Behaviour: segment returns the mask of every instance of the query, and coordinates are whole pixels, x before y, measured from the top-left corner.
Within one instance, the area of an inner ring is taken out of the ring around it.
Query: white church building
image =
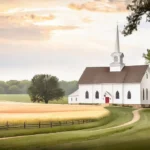
[[[87,67],[80,78],[78,84],[79,87],[77,91],[68,96],[68,103],[71,104],[115,104],[132,106],[141,107],[149,107],[150,105],[150,70],[148,65],[130,66],[126,66],[123,62],[124,54],[120,51],[119,36],[118,25],[117,28],[116,50],[111,55],[114,61],[107,67]]]

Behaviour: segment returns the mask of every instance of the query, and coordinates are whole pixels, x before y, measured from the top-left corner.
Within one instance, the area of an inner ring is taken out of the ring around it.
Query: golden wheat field
[[[109,115],[109,111],[104,108],[101,106],[80,105],[76,105],[58,104],[40,104],[24,103],[6,102],[0,102],[0,123],[6,123],[7,121],[10,123],[20,123],[27,122],[32,123],[40,121],[46,122],[44,121],[64,121],[69,120],[88,119],[95,119],[103,117]]]

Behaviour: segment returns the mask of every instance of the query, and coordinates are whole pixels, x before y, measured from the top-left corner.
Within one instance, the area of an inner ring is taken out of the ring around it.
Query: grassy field
[[[93,143],[96,145],[92,145],[92,141],[94,142],[100,139],[103,141],[102,139],[103,139],[109,136],[117,134],[121,132],[124,132],[130,129],[132,127],[126,127],[126,129],[122,128],[121,129],[107,130],[97,129],[96,131],[95,127],[100,126],[104,128],[107,128],[108,126],[112,126],[121,124],[130,120],[131,120],[132,116],[131,111],[133,110],[130,108],[108,108],[112,113],[111,118],[110,116],[100,121],[94,122],[96,124],[95,126],[91,126],[89,131],[88,129],[88,131],[84,129],[75,131],[60,132],[48,134],[41,134],[33,136],[18,138],[2,140],[0,140],[0,149],[7,150],[11,149],[16,150],[23,149],[21,150],[29,149],[27,150],[47,149],[56,149],[54,150],[61,149],[89,149],[94,149],[98,147],[94,147],[100,143]],[[118,118],[118,122],[114,123],[116,118]],[[84,124],[85,128],[91,123],[87,124]],[[10,131],[6,131],[7,133]]]
[[[141,111],[141,119],[137,122],[131,125],[124,127],[109,129],[107,128],[119,125],[129,121],[132,119],[132,114],[133,108],[111,107],[106,108],[111,112],[110,116],[99,119],[95,122],[85,124],[62,127],[51,128],[31,129],[9,130],[0,130],[0,137],[8,137],[24,135],[30,135],[32,136],[19,137],[7,139],[0,140],[0,150],[42,150],[47,150],[51,149],[60,150],[82,150],[80,149],[89,150],[142,150],[149,149],[150,145],[150,109],[145,109]],[[46,111],[50,109],[51,113],[57,111],[70,113],[70,106],[66,107],[65,109],[61,108],[49,108],[46,106],[48,108],[43,108],[40,110],[41,112]],[[77,109],[74,104],[72,107],[71,105],[73,111],[80,111],[81,107]],[[84,109],[85,111],[94,109],[91,106],[87,106],[90,108],[84,108]],[[8,111],[9,108],[5,108],[0,110],[1,111]],[[26,113],[26,109],[21,108],[22,113]],[[30,114],[34,108],[31,106],[29,109]],[[15,112],[19,108],[15,107]],[[13,107],[10,112],[13,111]],[[39,109],[38,107],[37,111],[38,113]],[[35,104],[30,104],[34,106]],[[40,104],[36,104],[36,105],[40,105]],[[82,112],[80,112],[81,116]],[[23,104],[28,105],[29,104]],[[64,106],[66,105],[61,105]]]
[[[94,150],[142,150],[149,149],[150,145],[150,118],[150,111],[148,108],[147,110],[143,110],[141,113],[141,117],[140,121],[134,124],[127,127],[125,127],[119,130],[116,130],[116,129],[110,132],[110,133],[106,131],[104,134],[102,134],[98,137],[91,139],[90,138],[88,139],[81,140],[80,142],[76,142],[72,140],[71,142],[63,142],[63,144],[58,144],[52,148],[59,150],[63,150],[65,149],[72,150],[76,150],[80,149],[89,150],[93,149]]]
[[[0,94],[0,101],[8,101],[17,102],[32,103],[28,94]],[[57,100],[51,101],[48,103],[55,104],[67,104],[67,97],[65,97],[63,98],[58,101]]]
[[[0,94],[0,101],[6,101],[19,102],[25,102],[30,103],[31,101],[30,102],[30,97],[26,94]]]
[[[122,124],[123,123],[130,121],[132,117],[132,109],[130,108],[117,108],[117,109],[113,107],[108,107],[110,108],[106,108],[112,113],[107,117],[105,117],[96,121],[97,122],[92,122],[84,124],[70,126],[64,127],[47,128],[35,129],[19,129],[7,130],[1,130],[0,135],[0,137],[8,137],[24,135],[32,135],[37,134],[50,133],[59,132],[75,130],[79,130],[84,129],[86,132],[86,128],[87,129],[91,131],[102,128],[106,128]],[[124,113],[127,116],[125,117],[124,118]]]

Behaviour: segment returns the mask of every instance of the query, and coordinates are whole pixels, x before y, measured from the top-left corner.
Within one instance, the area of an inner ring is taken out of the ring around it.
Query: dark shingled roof
[[[139,66],[125,66],[122,70],[121,72],[110,72],[110,68],[108,67],[87,67],[83,73],[79,81],[79,84],[91,84],[108,83],[139,83],[141,82],[144,75],[148,67],[148,65],[143,65]]]

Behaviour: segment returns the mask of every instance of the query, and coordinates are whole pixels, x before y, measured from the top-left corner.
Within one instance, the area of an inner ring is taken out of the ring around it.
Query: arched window
[[[131,99],[131,93],[132,92],[128,91],[127,98],[130,99]]]
[[[143,88],[143,100],[145,100],[145,92]]]
[[[118,62],[118,57],[116,55],[114,58],[114,62]]]
[[[116,93],[116,99],[119,99],[120,97],[118,90]]]
[[[146,72],[146,79],[148,79],[148,74]]]
[[[148,89],[146,89],[146,100],[148,100]]]
[[[86,99],[89,99],[89,93],[90,92],[86,91],[85,96]]]
[[[96,91],[95,96],[96,99],[99,99],[99,93],[100,92]]]

